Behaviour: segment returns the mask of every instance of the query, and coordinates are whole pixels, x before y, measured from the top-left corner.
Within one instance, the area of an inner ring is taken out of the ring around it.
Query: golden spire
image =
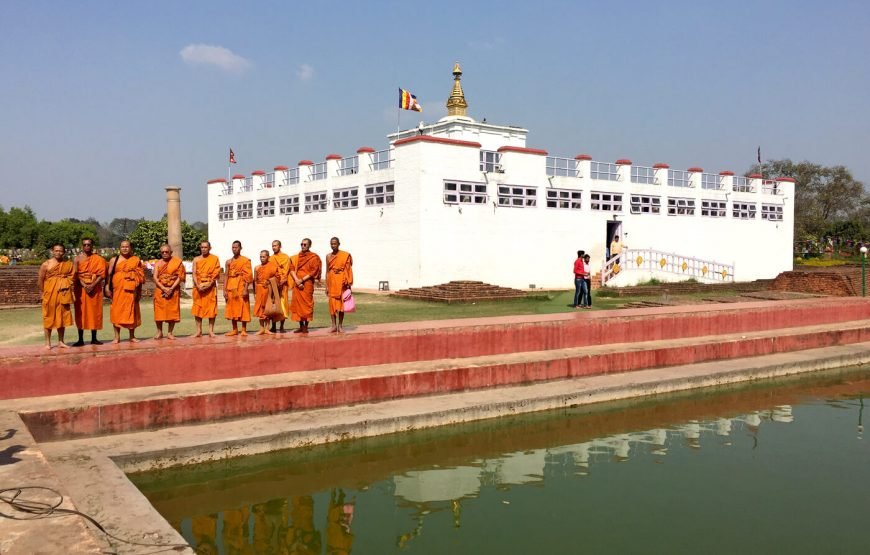
[[[453,67],[454,85],[451,94],[447,101],[446,105],[448,109],[448,116],[467,116],[467,104],[462,87],[460,83],[462,72],[460,65],[457,61]]]

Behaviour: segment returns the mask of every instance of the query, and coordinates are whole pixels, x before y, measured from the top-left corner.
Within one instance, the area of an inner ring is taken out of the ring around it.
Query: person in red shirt
[[[574,297],[573,308],[581,308],[585,306],[586,294],[586,283],[585,279],[586,271],[584,259],[585,252],[582,250],[577,251],[577,258],[574,263],[575,293]]]

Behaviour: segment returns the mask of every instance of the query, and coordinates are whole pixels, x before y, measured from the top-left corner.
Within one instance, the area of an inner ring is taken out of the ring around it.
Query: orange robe
[[[180,292],[185,282],[186,274],[182,259],[173,256],[166,264],[161,260],[155,264],[154,273],[156,280],[165,287],[171,287],[177,278],[180,284],[172,291],[172,295],[166,299],[160,289],[154,289],[154,316],[155,322],[180,322]]]
[[[43,328],[48,329],[64,328],[72,325],[73,321],[72,314],[73,296],[73,282],[75,275],[75,267],[72,261],[63,261],[46,270],[43,283],[42,304]]]
[[[75,283],[75,319],[76,327],[81,330],[99,330],[103,328],[103,286],[94,287],[90,294],[86,292],[82,284],[91,285],[101,278],[105,280],[107,269],[106,261],[99,255],[93,254],[82,259],[78,259],[77,267],[78,271],[78,278]]]
[[[330,315],[334,315],[338,312],[343,312],[344,310],[342,297],[343,291],[351,287],[353,283],[352,258],[350,254],[344,251],[339,251],[335,256],[327,255],[326,286],[326,292],[328,299]]]
[[[293,321],[312,321],[314,313],[314,280],[309,280],[304,282],[302,290],[294,286],[290,305],[291,317]],[[300,280],[311,275],[314,279],[319,279],[321,274],[322,266],[321,260],[319,256],[309,250],[307,253],[300,252],[297,256],[292,269]]]
[[[253,278],[250,259],[241,255],[237,258],[230,258],[227,263],[227,278],[225,288],[227,295],[225,310],[225,317],[230,320],[236,320],[248,323],[251,319],[250,301],[247,297],[249,284],[253,282]]]
[[[290,273],[292,266],[291,257],[282,252],[269,257],[269,262],[274,262],[278,268],[276,276],[279,282],[285,281],[284,285],[279,285],[283,306],[289,307],[289,290],[291,284],[287,283],[290,279]],[[275,321],[282,321],[286,319],[286,314],[284,318],[276,318]]]
[[[254,312],[257,317],[261,319],[267,318],[265,312],[267,304],[269,300],[270,289],[268,283],[270,279],[277,276],[278,266],[270,259],[266,264],[258,266],[255,273],[255,303]]]
[[[112,276],[112,301],[110,311],[110,320],[114,326],[134,329],[141,325],[141,315],[139,303],[141,292],[141,287],[144,282],[144,270],[141,260],[136,256],[131,256],[125,259],[118,255]]]
[[[211,319],[217,317],[217,285],[216,281],[220,274],[220,263],[217,256],[211,254],[206,257],[197,259],[194,264],[194,272],[196,277],[196,281],[201,283],[215,281],[215,285],[205,292],[200,292],[198,288],[194,286],[192,294],[193,300],[192,313],[194,317],[205,318]]]

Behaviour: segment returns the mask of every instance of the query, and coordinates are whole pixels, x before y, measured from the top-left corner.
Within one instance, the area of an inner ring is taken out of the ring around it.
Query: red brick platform
[[[130,431],[312,408],[536,382],[759,355],[870,341],[870,300],[825,298],[808,300],[571,313],[533,317],[524,316],[361,326],[339,336],[318,330],[306,337],[290,334],[272,337],[184,339],[171,343],[150,341],[46,352],[38,347],[0,350],[0,408],[19,412],[39,440]]]

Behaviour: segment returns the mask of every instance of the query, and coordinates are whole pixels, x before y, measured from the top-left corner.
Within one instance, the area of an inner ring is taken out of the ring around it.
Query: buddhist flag
[[[418,103],[415,95],[411,94],[411,92],[404,89],[399,88],[399,107],[402,109],[415,111],[422,112],[422,107]]]
[[[235,156],[233,151],[230,147],[229,154],[229,163],[231,164],[235,164],[236,162]]]
[[[757,150],[757,160],[760,165],[762,163],[761,154],[761,150],[760,145]]]

